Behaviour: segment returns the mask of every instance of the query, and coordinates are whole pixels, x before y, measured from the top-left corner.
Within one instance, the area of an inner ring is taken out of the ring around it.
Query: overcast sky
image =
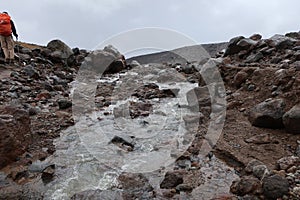
[[[157,27],[171,29],[184,34],[192,38],[198,43],[206,43],[226,41],[235,36],[242,35],[248,37],[254,33],[258,33],[262,34],[263,38],[268,38],[277,33],[284,34],[288,32],[300,30],[300,1],[298,0],[22,0],[1,0],[0,5],[1,11],[8,11],[15,23],[19,36],[19,40],[30,43],[45,45],[53,39],[60,39],[71,47],[78,47],[84,49],[92,49],[105,40],[114,35],[133,29],[147,27]]]

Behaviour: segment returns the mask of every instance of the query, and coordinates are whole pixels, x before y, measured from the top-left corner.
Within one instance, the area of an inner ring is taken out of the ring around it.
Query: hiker
[[[16,40],[18,40],[18,36],[14,23],[11,19],[7,12],[2,12],[4,13],[0,13],[0,37],[1,47],[2,47],[5,58],[5,62],[8,63],[9,63],[13,62],[14,58],[14,43],[13,39],[12,34],[16,37]]]

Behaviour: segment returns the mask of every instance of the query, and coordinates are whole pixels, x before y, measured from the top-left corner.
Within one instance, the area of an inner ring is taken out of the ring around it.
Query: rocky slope
[[[123,192],[116,194],[125,199],[181,199],[183,194],[186,199],[202,199],[201,192],[197,193],[197,188],[212,179],[213,175],[209,177],[202,176],[209,169],[217,166],[215,159],[220,159],[233,168],[239,177],[223,195],[219,194],[212,199],[300,199],[300,99],[300,32],[284,34],[263,40],[257,33],[249,38],[237,37],[224,44],[203,47],[214,50],[207,53],[216,57],[218,70],[221,74],[226,89],[225,96],[227,103],[226,117],[222,135],[203,161],[199,158],[212,111],[218,109],[210,98],[205,81],[197,69],[203,67],[204,62],[199,52],[204,49],[197,47],[186,47],[176,51],[134,58],[144,64],[156,63],[178,73],[191,83],[198,83],[198,87],[191,92],[197,95],[188,99],[189,107],[199,106],[200,119],[191,117],[184,119],[187,125],[195,123],[200,127],[194,131],[195,139],[192,144],[182,156],[176,160],[173,169],[165,173],[159,188],[154,188],[144,174],[123,173],[118,177],[119,187]],[[18,57],[14,64],[7,64],[0,60],[0,104],[0,133],[1,137],[0,148],[1,167],[0,178],[0,199],[43,199],[45,187],[55,179],[55,164],[42,162],[56,151],[53,139],[59,137],[61,131],[75,123],[72,114],[71,82],[75,80],[80,66],[86,62],[85,58],[89,55],[97,57],[97,52],[88,52],[77,48],[71,49],[61,41],[53,40],[45,47],[20,43],[16,48]],[[132,96],[139,98],[143,103],[131,103],[129,113],[132,118],[143,118],[151,113],[153,105],[146,102],[151,99],[173,98],[177,91],[161,90],[154,84],[135,89]],[[113,73],[132,71],[140,65],[127,59],[127,66],[117,51],[110,47],[104,52],[108,61],[117,60],[106,69],[96,69],[102,72],[106,70],[108,78]],[[111,83],[98,83],[95,101],[97,109],[101,110],[114,102],[112,92],[118,80]],[[70,199],[100,199],[104,193],[100,190],[77,191]],[[135,150],[134,145],[122,138],[115,138],[111,141],[129,152]],[[179,55],[188,54],[193,60],[182,59]],[[161,73],[162,79],[169,77],[170,75]],[[172,74],[172,78],[177,79],[176,74]],[[120,96],[129,94],[119,92]],[[105,113],[108,117],[112,113]]]

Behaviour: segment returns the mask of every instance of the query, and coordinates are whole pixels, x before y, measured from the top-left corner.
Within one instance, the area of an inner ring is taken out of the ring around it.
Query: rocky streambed
[[[268,39],[263,39],[257,34],[248,38],[237,37],[230,40],[225,50],[214,57],[199,61],[154,63],[150,63],[141,65],[135,61],[126,64],[119,52],[112,47],[92,52],[76,49],[71,49],[61,41],[52,41],[45,47],[29,46],[21,43],[18,54],[19,58],[13,65],[1,64],[1,128],[1,148],[0,199],[220,199],[300,199],[299,143],[299,100],[300,90],[299,57],[300,33],[290,33],[285,35],[277,35]],[[169,56],[165,52],[164,59]],[[100,55],[106,59],[98,59]]]

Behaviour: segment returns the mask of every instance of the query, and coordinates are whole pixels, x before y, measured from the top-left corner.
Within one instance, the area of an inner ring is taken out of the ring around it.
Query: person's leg
[[[12,36],[8,36],[7,38],[6,36],[6,40],[8,49],[8,59],[12,60],[10,61],[14,60],[14,43],[13,38]]]
[[[9,58],[9,53],[7,44],[6,39],[6,37],[1,35],[0,34],[0,38],[1,46],[3,50],[4,55],[6,62]]]

